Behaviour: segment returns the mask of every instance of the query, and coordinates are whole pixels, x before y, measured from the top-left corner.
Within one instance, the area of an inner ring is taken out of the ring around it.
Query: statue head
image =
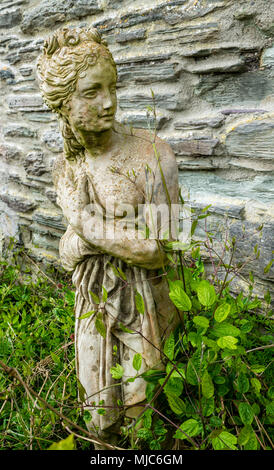
[[[91,132],[104,132],[112,128],[116,109],[116,86],[117,74],[115,62],[106,44],[101,38],[97,30],[81,28],[63,28],[53,33],[44,43],[43,51],[37,63],[39,84],[44,100],[50,109],[57,113],[60,119],[61,129],[64,140],[64,150],[66,158],[73,160],[83,155],[85,135]]]

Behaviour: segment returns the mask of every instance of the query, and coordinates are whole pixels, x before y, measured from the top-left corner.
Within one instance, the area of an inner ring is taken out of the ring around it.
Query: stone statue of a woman
[[[45,42],[43,50],[38,62],[38,73],[41,91],[47,105],[58,114],[64,142],[64,153],[56,162],[53,173],[58,202],[68,222],[68,227],[60,243],[60,256],[63,267],[73,273],[73,282],[76,288],[75,312],[76,316],[75,343],[77,376],[86,393],[86,403],[91,414],[90,431],[96,430],[101,438],[110,439],[110,434],[118,433],[123,413],[132,418],[141,410],[134,406],[144,401],[146,383],[142,377],[127,383],[127,378],[135,376],[137,371],[132,366],[133,358],[138,352],[142,357],[142,364],[138,375],[153,367],[161,368],[161,339],[173,314],[174,310],[168,296],[166,279],[158,275],[157,269],[163,267],[166,259],[160,243],[155,239],[137,237],[134,223],[124,232],[119,215],[114,219],[115,237],[97,236],[102,217],[106,228],[111,222],[106,213],[107,204],[117,208],[127,204],[137,210],[138,206],[148,202],[156,204],[177,203],[178,191],[178,175],[176,161],[170,146],[156,137],[154,143],[149,131],[129,129],[115,121],[117,71],[112,55],[96,30],[80,28],[56,30]],[[112,377],[110,369],[118,364],[123,367],[123,378],[118,380]],[[136,292],[143,299],[144,311],[140,313],[136,307]],[[102,299],[102,286],[105,293],[104,301],[99,304],[96,295]],[[80,319],[86,313],[92,311],[96,313]],[[97,411],[105,406],[105,414]],[[86,210],[92,204],[93,210]],[[103,330],[98,328],[98,320]]]

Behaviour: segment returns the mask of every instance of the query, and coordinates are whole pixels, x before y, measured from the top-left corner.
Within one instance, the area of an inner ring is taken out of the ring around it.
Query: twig
[[[77,429],[83,433],[88,436],[93,443],[99,444],[109,449],[124,450],[124,449],[111,445],[105,442],[93,435],[77,424],[72,421],[54,408],[41,397],[30,387],[24,382],[19,373],[15,368],[8,367],[7,365],[0,360],[0,365],[5,372],[12,377],[17,378],[21,384],[25,389],[29,397],[33,399],[32,395],[39,399],[43,405],[49,409],[63,420],[67,421],[71,426]]]
[[[261,350],[269,348],[273,348],[274,346],[274,344],[270,344],[270,345],[261,346],[256,348],[254,348],[250,350],[244,351],[247,353],[252,352],[257,350]]]

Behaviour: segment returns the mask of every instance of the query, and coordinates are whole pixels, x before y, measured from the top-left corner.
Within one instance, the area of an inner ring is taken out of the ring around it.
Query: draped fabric
[[[88,408],[93,416],[89,427],[97,426],[103,431],[119,420],[119,410],[117,404],[118,398],[125,405],[134,405],[144,400],[146,383],[143,379],[138,378],[133,382],[126,382],[127,379],[136,375],[136,371],[133,367],[132,363],[134,355],[138,353],[142,355],[142,365],[139,374],[152,367],[161,368],[161,359],[159,350],[161,346],[160,331],[151,286],[147,279],[149,271],[136,267],[130,267],[120,259],[105,255],[95,255],[87,258],[76,266],[72,280],[76,287],[76,300],[75,304],[76,322],[75,338],[76,344],[76,365],[78,378],[86,393],[86,404],[98,406]],[[102,285],[106,289],[108,296],[103,312],[103,320],[106,330],[106,338],[102,337],[95,326],[95,315],[79,320],[79,316],[97,308],[89,291],[91,291],[101,297],[102,291]],[[112,378],[110,369],[118,363],[124,368],[124,374],[122,378],[122,386],[118,385],[121,381]],[[143,315],[136,310],[135,301],[136,290],[140,293],[144,301],[145,310]],[[126,277],[126,281],[122,281],[114,272],[113,267],[121,269]],[[102,415],[97,413],[99,405],[106,406],[106,412]],[[123,331],[121,324],[128,329],[135,332],[131,333]]]

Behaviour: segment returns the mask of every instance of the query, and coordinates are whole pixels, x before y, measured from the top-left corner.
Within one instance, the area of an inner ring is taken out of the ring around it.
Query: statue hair
[[[60,125],[61,132],[64,140],[64,149],[65,157],[70,160],[75,160],[83,155],[84,151],[84,147],[77,140],[71,128],[68,120],[63,110],[65,104],[70,100],[71,94],[75,91],[78,78],[82,72],[86,70],[89,66],[96,65],[97,61],[102,58],[109,60],[117,75],[116,65],[105,41],[103,41],[98,31],[93,28],[64,28],[56,31],[47,38],[44,42],[43,50],[38,60],[37,67],[37,72],[39,80],[39,85],[44,101],[51,110],[59,115]]]

